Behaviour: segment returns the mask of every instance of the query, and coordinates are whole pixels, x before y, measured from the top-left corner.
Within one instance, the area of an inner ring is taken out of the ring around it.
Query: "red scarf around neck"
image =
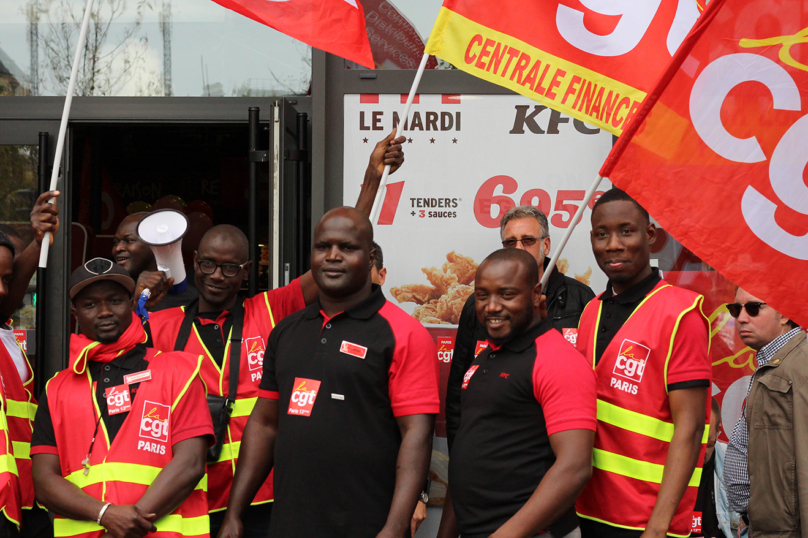
[[[72,334],[70,344],[70,363],[74,373],[83,374],[86,367],[87,360],[97,361],[107,363],[130,351],[137,345],[147,341],[147,336],[139,318],[132,312],[132,322],[116,342],[105,344],[92,340],[82,334]]]

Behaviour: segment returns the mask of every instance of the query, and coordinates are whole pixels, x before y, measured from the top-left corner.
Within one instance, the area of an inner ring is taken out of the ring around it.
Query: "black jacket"
[[[473,362],[476,342],[487,339],[485,328],[478,322],[475,307],[475,298],[473,293],[465,304],[460,317],[446,394],[445,408],[447,439],[450,451],[460,422],[460,398],[462,381],[465,373]],[[553,326],[559,330],[563,328],[577,328],[580,317],[586,304],[595,297],[594,292],[584,284],[559,272],[556,267],[549,278],[546,292],[548,316],[552,319]],[[545,270],[549,263],[549,258],[544,259]]]

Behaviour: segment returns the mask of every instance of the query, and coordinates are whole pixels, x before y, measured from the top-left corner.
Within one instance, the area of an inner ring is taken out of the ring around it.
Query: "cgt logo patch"
[[[253,337],[245,339],[249,370],[251,371],[262,370],[263,366],[263,360],[265,352],[265,345],[263,337],[259,336],[260,337]]]
[[[140,427],[139,437],[147,439],[151,441],[168,442],[169,432],[170,406],[145,400],[144,404],[143,411]]]
[[[624,378],[635,383],[640,383],[642,379],[646,365],[646,362],[650,354],[650,348],[625,338],[621,345],[617,359],[613,370],[613,374]]]
[[[467,388],[471,378],[479,367],[479,365],[472,365],[466,373],[465,373],[463,381],[461,388],[465,389]]]
[[[455,344],[455,339],[452,337],[441,337],[443,336],[437,338],[437,355],[438,361],[445,363],[451,363],[453,358],[453,352]]]
[[[310,416],[321,384],[321,381],[302,378],[295,378],[291,397],[289,407],[287,412],[289,415]]]
[[[475,358],[483,351],[488,347],[488,342],[484,340],[482,341],[477,341],[476,343],[474,355]]]
[[[562,334],[569,343],[575,347],[577,347],[578,328],[562,328]]]

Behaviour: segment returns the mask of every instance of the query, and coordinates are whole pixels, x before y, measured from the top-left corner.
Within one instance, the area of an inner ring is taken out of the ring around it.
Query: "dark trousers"
[[[20,538],[53,538],[54,534],[52,519],[47,511],[39,507],[35,504],[33,508],[29,510],[22,510],[22,526],[20,534]]]
[[[244,530],[243,538],[268,538],[269,534],[269,528],[273,506],[273,502],[257,505],[253,505],[246,509],[242,518],[242,522]],[[211,538],[217,538],[219,532],[221,528],[226,510],[221,511],[210,514],[210,534]]]
[[[601,523],[582,517],[580,519],[581,538],[639,538],[644,531],[625,529]]]

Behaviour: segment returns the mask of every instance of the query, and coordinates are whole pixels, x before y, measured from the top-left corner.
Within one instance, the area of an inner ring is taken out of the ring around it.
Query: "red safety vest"
[[[21,509],[31,509],[34,501],[34,491],[31,470],[30,447],[33,423],[36,412],[36,401],[32,395],[33,381],[33,372],[23,351],[23,355],[28,371],[28,381],[23,384],[14,361],[4,346],[0,343],[0,396],[2,400],[2,408],[0,412],[0,427],[2,434],[0,445],[0,505],[7,518],[19,527],[21,520]]]
[[[597,414],[598,422],[594,445],[592,477],[575,505],[579,516],[622,528],[644,530],[657,500],[667,454],[674,429],[667,391],[667,370],[669,354],[682,317],[691,310],[698,309],[709,331],[709,323],[701,311],[702,296],[660,281],[641,303],[611,341],[595,368],[598,386]],[[687,537],[690,532],[709,426],[704,431],[698,463],[668,530],[669,535]],[[602,305],[600,300],[594,299],[585,308],[580,321],[577,347],[594,366],[596,354],[595,346]],[[709,425],[710,403],[708,399],[706,412]]]
[[[266,340],[275,324],[267,293],[263,293],[244,301],[244,324],[242,332],[243,341],[240,355],[239,378],[236,400],[220,458],[217,462],[208,464],[209,487],[208,492],[209,511],[213,512],[226,509],[237,462],[243,431],[258,397],[258,390],[263,370],[263,358],[266,347]],[[228,334],[223,363],[221,369],[203,343],[195,325],[183,351],[204,356],[200,375],[210,395],[228,396],[229,387],[230,338]],[[184,306],[151,313],[149,323],[154,348],[166,351],[173,350],[184,316]],[[273,477],[272,472],[254,497],[252,505],[273,501]]]
[[[172,460],[172,412],[198,374],[201,360],[182,353],[161,353],[150,348],[146,356],[151,374],[151,380],[141,382],[129,413],[111,445],[102,420],[92,451],[89,471],[85,476],[82,464],[94,434],[99,408],[89,370],[79,375],[71,369],[63,370],[48,382],[46,391],[63,476],[93,498],[114,504],[136,504],[160,472]],[[208,538],[210,529],[206,494],[207,480],[206,476],[179,507],[156,522],[157,531],[146,536],[173,538],[196,536]],[[106,531],[94,521],[71,520],[57,515],[54,521],[54,533],[56,537],[100,538]]]

